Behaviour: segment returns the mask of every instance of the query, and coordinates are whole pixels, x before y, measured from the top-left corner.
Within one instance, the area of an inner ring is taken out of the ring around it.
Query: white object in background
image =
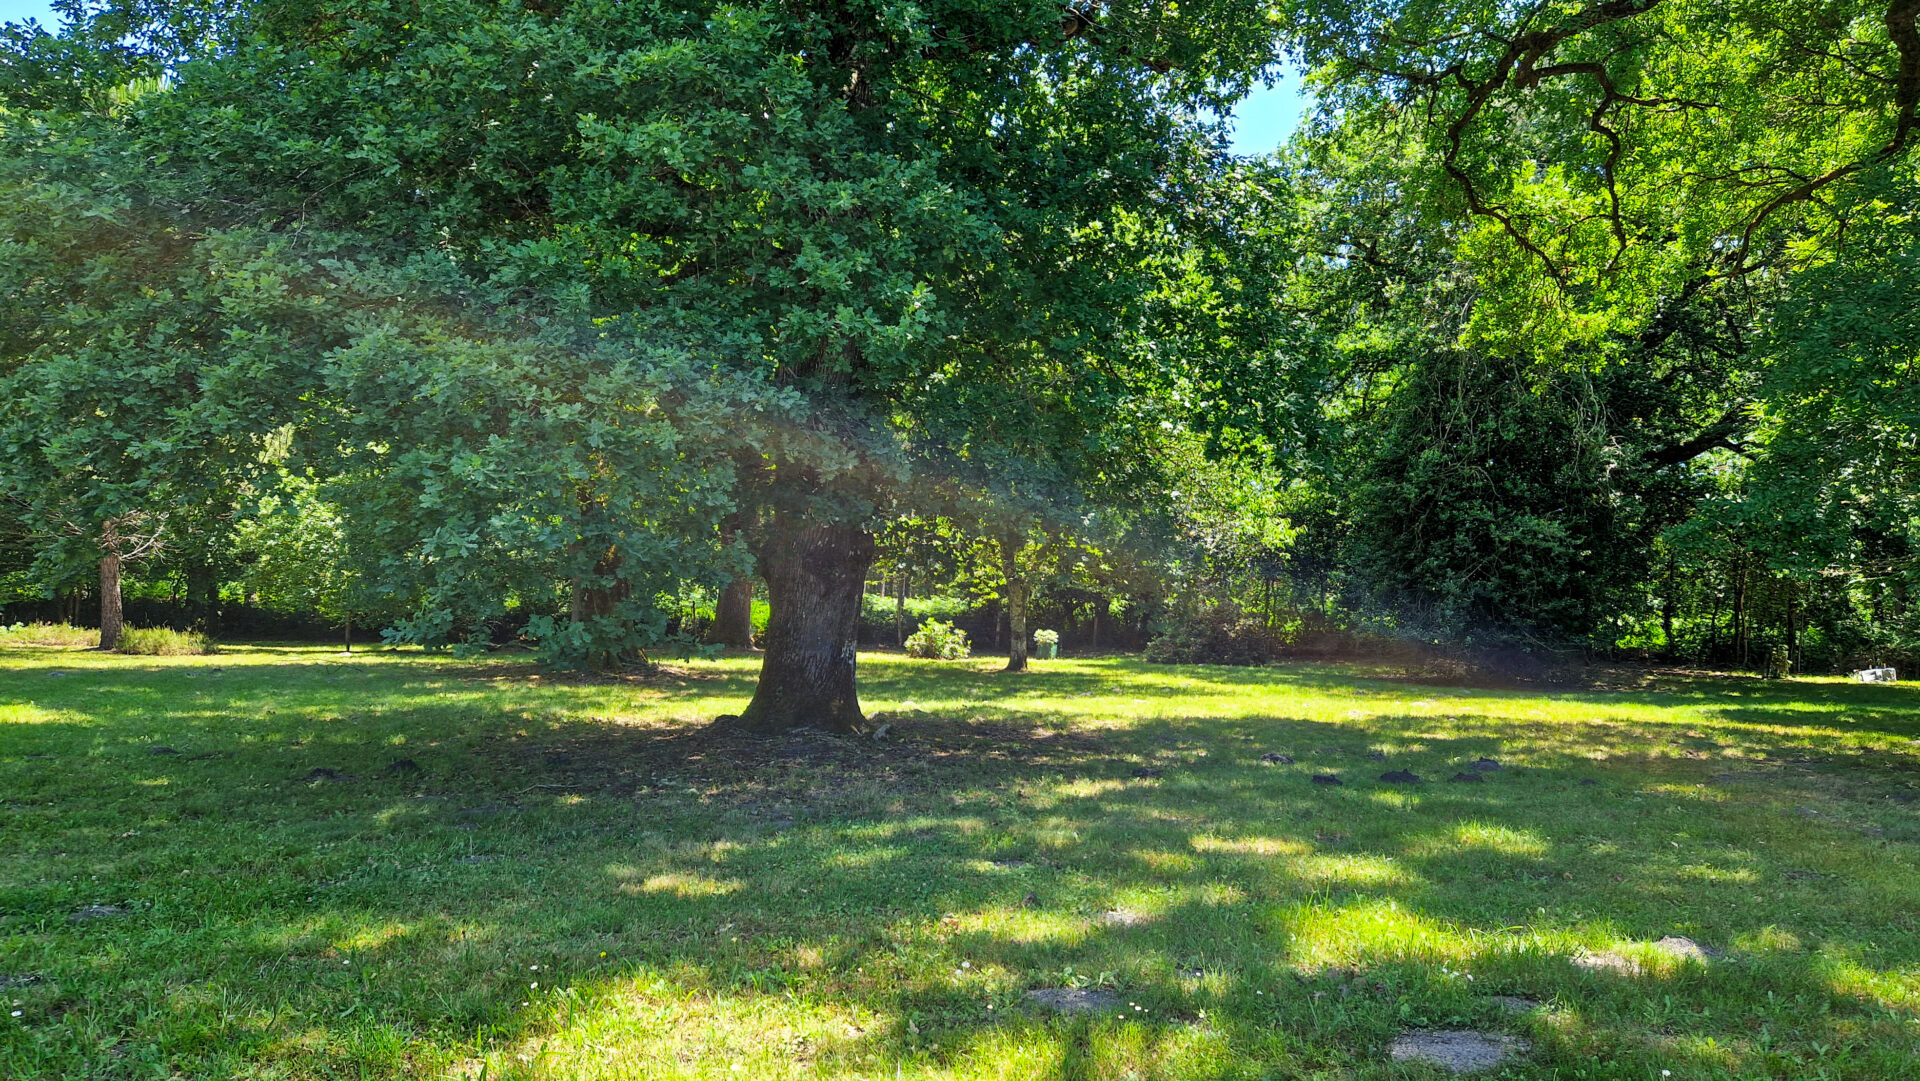
[[[1853,676],[1856,681],[1865,683],[1880,682],[1897,682],[1896,670],[1888,667],[1864,669],[1854,672]]]

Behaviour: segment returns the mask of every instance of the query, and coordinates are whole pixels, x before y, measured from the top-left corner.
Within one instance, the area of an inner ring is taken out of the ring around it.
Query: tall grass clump
[[[123,630],[116,652],[124,654],[159,656],[205,655],[216,652],[214,643],[203,633],[178,631],[167,628],[142,628],[128,627]]]
[[[23,645],[83,649],[95,648],[98,643],[98,630],[76,627],[67,624],[38,622],[32,623],[17,622],[10,625],[0,625],[0,645],[18,646]]]

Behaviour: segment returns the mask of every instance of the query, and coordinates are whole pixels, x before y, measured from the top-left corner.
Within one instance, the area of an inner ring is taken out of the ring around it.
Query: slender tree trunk
[[[1738,577],[1735,584],[1734,608],[1732,613],[1734,654],[1738,665],[1744,668],[1748,665],[1748,622],[1747,618],[1748,592],[1748,575],[1744,554],[1739,563]]]
[[[104,543],[105,553],[99,563],[100,605],[100,631],[99,650],[112,651],[117,648],[124,626],[121,583],[121,558],[119,554],[117,537],[109,528]]]
[[[706,643],[744,650],[752,648],[752,605],[754,588],[752,576],[742,575],[732,580],[721,592],[716,604],[715,617],[706,637]]]
[[[1675,587],[1675,560],[1670,556],[1668,561],[1665,586],[1661,610],[1661,619],[1663,634],[1663,655],[1670,660],[1676,655],[1673,630],[1673,620],[1676,608]]]
[[[1101,647],[1102,614],[1108,603],[1104,597],[1096,594],[1093,603],[1091,630],[1091,649],[1096,651]]]
[[[1001,538],[1002,571],[1006,581],[1008,628],[1007,646],[1008,660],[1005,672],[1021,672],[1027,668],[1028,655],[1027,638],[1027,611],[1031,590],[1030,585],[1020,573],[1018,555],[1025,539],[1023,535],[1011,534]]]
[[[352,617],[350,613],[344,617],[344,629],[343,634],[344,638],[345,652],[350,654],[352,646]]]
[[[1706,648],[1706,657],[1709,663],[1716,659],[1720,632],[1719,618],[1724,599],[1722,590],[1716,588],[1714,594],[1714,601],[1710,617],[1708,641]]]
[[[740,719],[751,730],[773,732],[809,727],[841,732],[858,731],[865,725],[856,686],[857,640],[863,585],[877,549],[873,536],[855,524],[806,522],[785,511],[776,513],[758,555],[768,586],[770,616],[764,642],[765,653],[755,695]]]
[[[1798,642],[1797,609],[1797,584],[1789,578],[1787,585],[1787,636],[1788,654],[1791,666],[1790,671],[1800,671],[1800,662]]]

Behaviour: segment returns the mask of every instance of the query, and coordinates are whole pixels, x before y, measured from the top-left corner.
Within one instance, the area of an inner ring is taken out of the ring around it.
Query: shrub
[[[1172,664],[1206,664],[1252,666],[1264,665],[1278,658],[1283,644],[1279,635],[1262,620],[1250,617],[1226,604],[1181,617],[1147,645],[1143,658],[1150,662]]]
[[[215,646],[206,635],[195,632],[183,632],[165,628],[141,628],[127,627],[122,632],[116,652],[126,654],[161,656],[203,655],[215,653]]]
[[[909,656],[932,659],[961,659],[969,656],[971,648],[965,632],[946,622],[928,619],[905,642],[905,650]]]
[[[83,649],[95,648],[98,642],[98,631],[90,629],[74,627],[68,624],[38,623],[15,623],[0,628],[0,644],[44,646]]]

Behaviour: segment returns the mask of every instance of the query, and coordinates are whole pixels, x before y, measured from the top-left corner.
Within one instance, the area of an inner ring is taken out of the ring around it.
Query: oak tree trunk
[[[618,576],[621,560],[620,552],[611,546],[597,559],[591,576],[575,579],[570,598],[570,620],[577,624],[587,624],[597,619],[617,617],[620,604],[630,596],[630,585]],[[595,646],[586,658],[587,667],[594,672],[615,672],[636,660],[637,656],[609,646]]]
[[[752,648],[752,604],[754,587],[752,576],[742,575],[732,580],[721,592],[716,604],[714,621],[706,636],[706,643],[744,650]]]
[[[1009,659],[1005,671],[1012,672],[1024,671],[1027,667],[1028,658],[1027,617],[1030,586],[1023,580],[1011,579],[1008,584]]]
[[[109,549],[99,562],[100,608],[100,631],[99,650],[112,651],[117,648],[124,626],[121,584],[121,559],[117,550]]]
[[[858,731],[865,725],[856,687],[857,632],[865,581],[877,549],[873,536],[855,524],[806,522],[784,511],[776,514],[758,555],[767,584],[770,616],[763,643],[765,651],[760,676],[752,701],[741,716],[742,725],[755,731],[776,732],[806,727],[843,732]]]

